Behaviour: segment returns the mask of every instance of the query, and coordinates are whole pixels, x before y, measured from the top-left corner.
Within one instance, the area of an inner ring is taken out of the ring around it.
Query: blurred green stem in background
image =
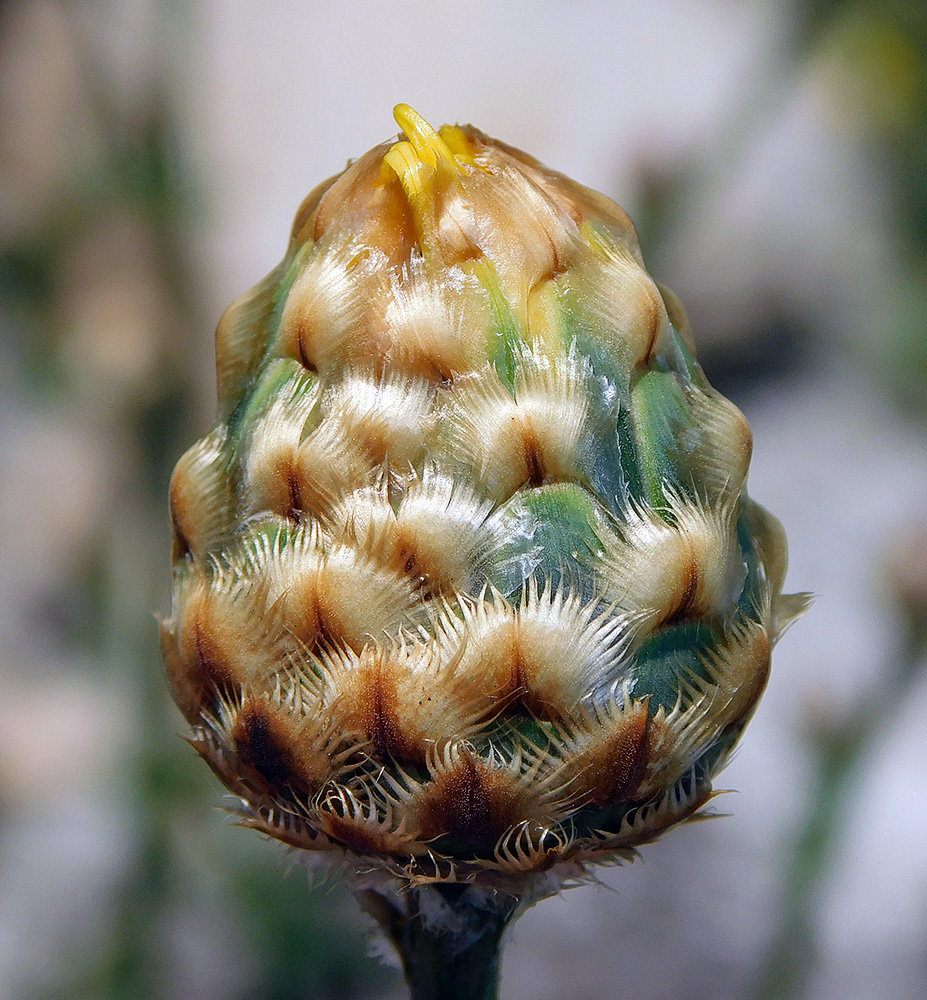
[[[158,78],[135,80],[129,97],[99,66],[80,5],[12,3],[0,6],[0,42],[4,54],[30,63],[33,73],[80,92],[62,95],[60,105],[80,112],[79,144],[52,137],[42,152],[62,158],[48,173],[56,182],[0,236],[0,316],[12,366],[5,374],[30,409],[44,410],[97,436],[114,472],[93,500],[104,513],[92,550],[67,563],[58,587],[76,607],[45,617],[66,622],[69,660],[88,664],[113,695],[112,711],[129,712],[129,739],[108,768],[109,794],[122,810],[123,860],[106,900],[105,931],[88,946],[49,964],[28,995],[31,1000],[132,1000],[203,993],[195,984],[178,982],[177,935],[205,912],[216,918],[215,927],[200,918],[191,946],[208,964],[216,938],[231,954],[242,981],[228,985],[228,970],[200,969],[200,975],[218,977],[227,996],[291,1000],[301,997],[372,998],[397,984],[396,973],[359,960],[365,936],[344,892],[310,893],[306,878],[285,878],[277,852],[225,826],[215,830],[215,817],[201,807],[215,792],[192,750],[177,736],[179,721],[165,690],[152,609],[166,610],[163,564],[169,538],[166,498],[172,464],[199,428],[196,405],[208,384],[197,354],[208,326],[189,236],[201,210],[182,152],[183,144],[166,89]],[[204,858],[212,880],[203,903],[189,888],[205,876],[192,870]],[[113,368],[95,370],[95,347]],[[71,78],[57,67],[76,67]],[[137,257],[148,269],[133,268]]]
[[[875,746],[892,724],[920,673],[927,650],[927,533],[907,541],[889,568],[899,614],[897,648],[869,692],[860,701],[855,710],[840,720],[819,720],[808,736],[813,770],[804,817],[786,854],[788,859],[783,876],[783,890],[775,928],[758,974],[754,996],[758,1000],[787,1000],[803,996],[815,966],[815,925],[821,890],[853,800],[855,782]]]
[[[885,180],[890,230],[897,255],[895,283],[875,305],[876,335],[866,339],[874,357],[866,358],[901,404],[927,416],[927,346],[923,318],[927,310],[927,6],[919,0],[806,0],[797,6],[797,31],[805,40],[801,51],[824,70],[831,108],[839,124],[856,139]]]

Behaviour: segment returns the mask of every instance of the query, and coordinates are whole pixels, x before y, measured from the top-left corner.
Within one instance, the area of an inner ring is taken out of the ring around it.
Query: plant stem
[[[518,897],[491,893],[469,887],[452,884],[411,888],[398,897],[387,897],[371,890],[361,894],[362,905],[378,922],[398,951],[412,1000],[495,1000],[498,996],[502,936],[518,905]]]

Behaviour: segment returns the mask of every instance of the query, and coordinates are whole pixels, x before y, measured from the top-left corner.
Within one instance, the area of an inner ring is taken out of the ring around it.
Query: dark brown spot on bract
[[[508,714],[526,718],[538,715],[542,718],[546,714],[542,705],[538,704],[538,699],[532,697],[532,693],[529,682],[532,671],[524,658],[521,643],[516,640],[514,644],[514,657],[512,663],[510,682],[507,689],[501,696],[507,700],[506,706]]]
[[[308,371],[313,373],[318,371],[317,365],[311,360],[306,351],[306,342],[312,337],[312,330],[310,325],[304,317],[300,317],[295,324],[296,328],[295,339],[296,340],[297,356],[296,360]]]
[[[219,691],[235,687],[234,673],[215,641],[215,637],[199,616],[193,626],[193,648],[195,652],[194,662],[197,674],[204,689]]]
[[[582,780],[591,793],[589,803],[598,805],[613,804],[630,800],[642,779],[646,756],[646,738],[649,721],[648,702],[647,698],[634,706],[632,710],[622,716],[619,724],[614,733],[604,739],[596,749]]]
[[[300,522],[303,508],[301,494],[301,485],[299,475],[292,465],[289,464],[285,472],[288,503],[288,509],[286,513],[287,518],[294,521]]]
[[[700,577],[699,570],[694,557],[691,552],[687,554],[685,572],[685,585],[680,598],[676,605],[664,620],[662,624],[674,624],[682,622],[692,617],[700,611],[695,605],[700,583]]]
[[[377,758],[382,761],[392,759],[396,761],[422,763],[424,759],[424,749],[408,736],[398,715],[398,698],[394,683],[388,672],[378,662],[369,672],[365,679],[363,723],[366,735]]]
[[[162,627],[162,649],[175,701],[187,719],[196,724],[204,712],[211,711],[220,695],[235,696],[240,688],[236,673],[217,640],[211,625],[209,612],[202,605],[192,608],[178,635]]]
[[[302,786],[303,784],[293,766],[292,756],[263,707],[254,702],[248,702],[239,713],[232,732],[235,748],[241,763],[259,774],[271,788],[281,789],[287,786]]]
[[[456,848],[471,849],[492,846],[504,832],[524,817],[516,815],[517,798],[509,775],[501,771],[495,771],[478,759],[471,751],[462,750],[454,765],[436,776],[426,801],[429,822],[438,836],[444,835]]]
[[[613,764],[612,769],[612,785],[610,795],[611,801],[624,801],[630,797],[639,784],[643,773],[645,740],[649,717],[647,701],[643,701],[639,708],[626,717],[626,724],[614,737],[612,743]]]
[[[524,452],[528,481],[531,486],[537,487],[544,484],[546,476],[542,450],[533,427],[528,424],[522,428],[522,445]]]
[[[414,533],[406,530],[400,532],[400,539],[394,562],[398,571],[410,581],[411,585],[417,589],[424,587],[428,583],[426,570],[419,565],[419,558],[414,546]]]

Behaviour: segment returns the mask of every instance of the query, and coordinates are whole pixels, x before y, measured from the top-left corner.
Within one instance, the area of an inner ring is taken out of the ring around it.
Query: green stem
[[[498,996],[502,936],[518,905],[517,896],[495,895],[460,885],[433,885],[408,890],[400,897],[388,898],[372,891],[361,894],[362,905],[378,922],[398,951],[412,1000],[495,1000]]]

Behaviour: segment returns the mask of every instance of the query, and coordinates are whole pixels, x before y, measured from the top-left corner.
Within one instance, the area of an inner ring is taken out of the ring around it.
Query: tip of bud
[[[457,165],[452,152],[438,132],[416,111],[407,104],[399,103],[393,109],[394,118],[411,145],[414,153],[421,161],[432,169],[436,169],[440,165],[454,169]]]
[[[417,220],[420,232],[427,224],[426,204],[434,198],[437,188],[443,183],[452,182],[463,170],[464,163],[472,162],[466,139],[459,129],[446,125],[437,131],[416,111],[407,104],[401,103],[394,106],[393,115],[405,138],[394,143],[383,157],[383,164],[396,174]]]

